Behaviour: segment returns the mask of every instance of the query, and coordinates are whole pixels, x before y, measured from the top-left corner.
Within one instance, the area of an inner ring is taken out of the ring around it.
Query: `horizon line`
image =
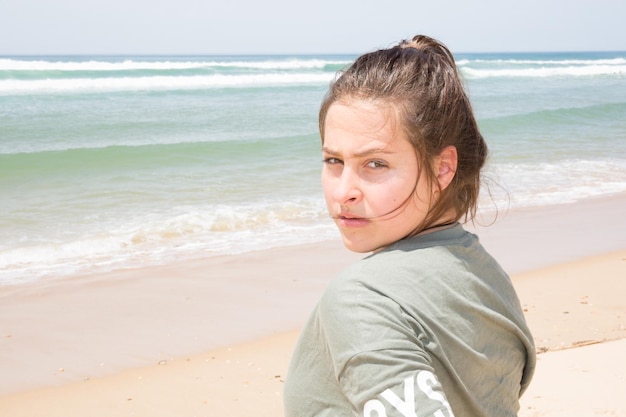
[[[345,55],[358,56],[368,52],[250,52],[239,52],[235,53],[213,52],[63,52],[41,53],[8,53],[0,51],[0,57],[29,57],[52,56],[160,56],[229,56],[233,57],[240,56],[347,56]],[[581,50],[567,49],[562,50],[513,50],[509,51],[497,50],[473,51],[452,51],[453,55],[466,54],[547,54],[572,53],[626,53],[626,50],[596,49]]]

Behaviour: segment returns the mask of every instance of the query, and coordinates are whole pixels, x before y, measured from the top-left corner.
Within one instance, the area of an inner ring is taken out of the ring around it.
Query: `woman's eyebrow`
[[[395,153],[391,151],[386,147],[374,147],[372,148],[366,148],[355,153],[349,156],[358,157],[364,157],[369,156],[375,154],[390,154]],[[327,147],[323,147],[322,150],[325,153],[332,155],[341,155],[341,152],[331,149]]]

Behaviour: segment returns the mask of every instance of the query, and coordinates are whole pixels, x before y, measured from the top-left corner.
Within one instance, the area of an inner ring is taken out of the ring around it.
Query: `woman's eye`
[[[333,157],[328,157],[330,158],[325,158],[323,159],[323,163],[331,165],[333,165],[341,163],[341,160],[338,159]]]
[[[385,162],[377,160],[372,160],[374,161],[369,161],[367,165],[368,167],[377,169],[381,168],[385,168],[388,166]]]

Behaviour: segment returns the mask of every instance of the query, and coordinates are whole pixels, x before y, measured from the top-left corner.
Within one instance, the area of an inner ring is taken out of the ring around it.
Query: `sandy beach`
[[[0,287],[0,416],[248,416],[282,416],[282,389],[289,358],[300,328],[328,282],[337,271],[363,256],[345,250],[338,241],[273,249],[234,256],[224,256],[163,266],[46,280],[37,283]],[[626,416],[626,300],[626,219],[626,194],[608,198],[584,200],[576,204],[502,212],[494,225],[469,227],[511,275],[536,341],[539,357],[538,368],[531,387],[522,398],[520,416]]]

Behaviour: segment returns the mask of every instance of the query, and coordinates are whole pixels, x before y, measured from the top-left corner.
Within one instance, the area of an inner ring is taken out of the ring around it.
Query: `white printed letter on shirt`
[[[446,409],[449,417],[455,417],[446,398],[443,392],[438,392],[433,389],[434,386],[440,389],[440,385],[436,377],[432,372],[426,371],[420,371],[417,376],[417,380],[418,386],[422,392],[424,392],[430,399],[441,402]],[[441,410],[439,410],[435,413],[435,417],[446,417]]]
[[[415,378],[411,377],[406,378],[403,385],[404,399],[400,398],[397,394],[390,389],[384,390],[380,395],[386,402],[390,406],[404,417],[417,417],[416,411],[415,394],[415,380],[419,390],[431,400],[439,402],[443,408],[448,413],[444,413],[441,408],[433,414],[433,417],[455,417],[435,375],[429,371],[419,371]],[[377,399],[373,399],[366,402],[364,406],[363,413],[363,417],[388,417],[387,410],[383,401]]]

